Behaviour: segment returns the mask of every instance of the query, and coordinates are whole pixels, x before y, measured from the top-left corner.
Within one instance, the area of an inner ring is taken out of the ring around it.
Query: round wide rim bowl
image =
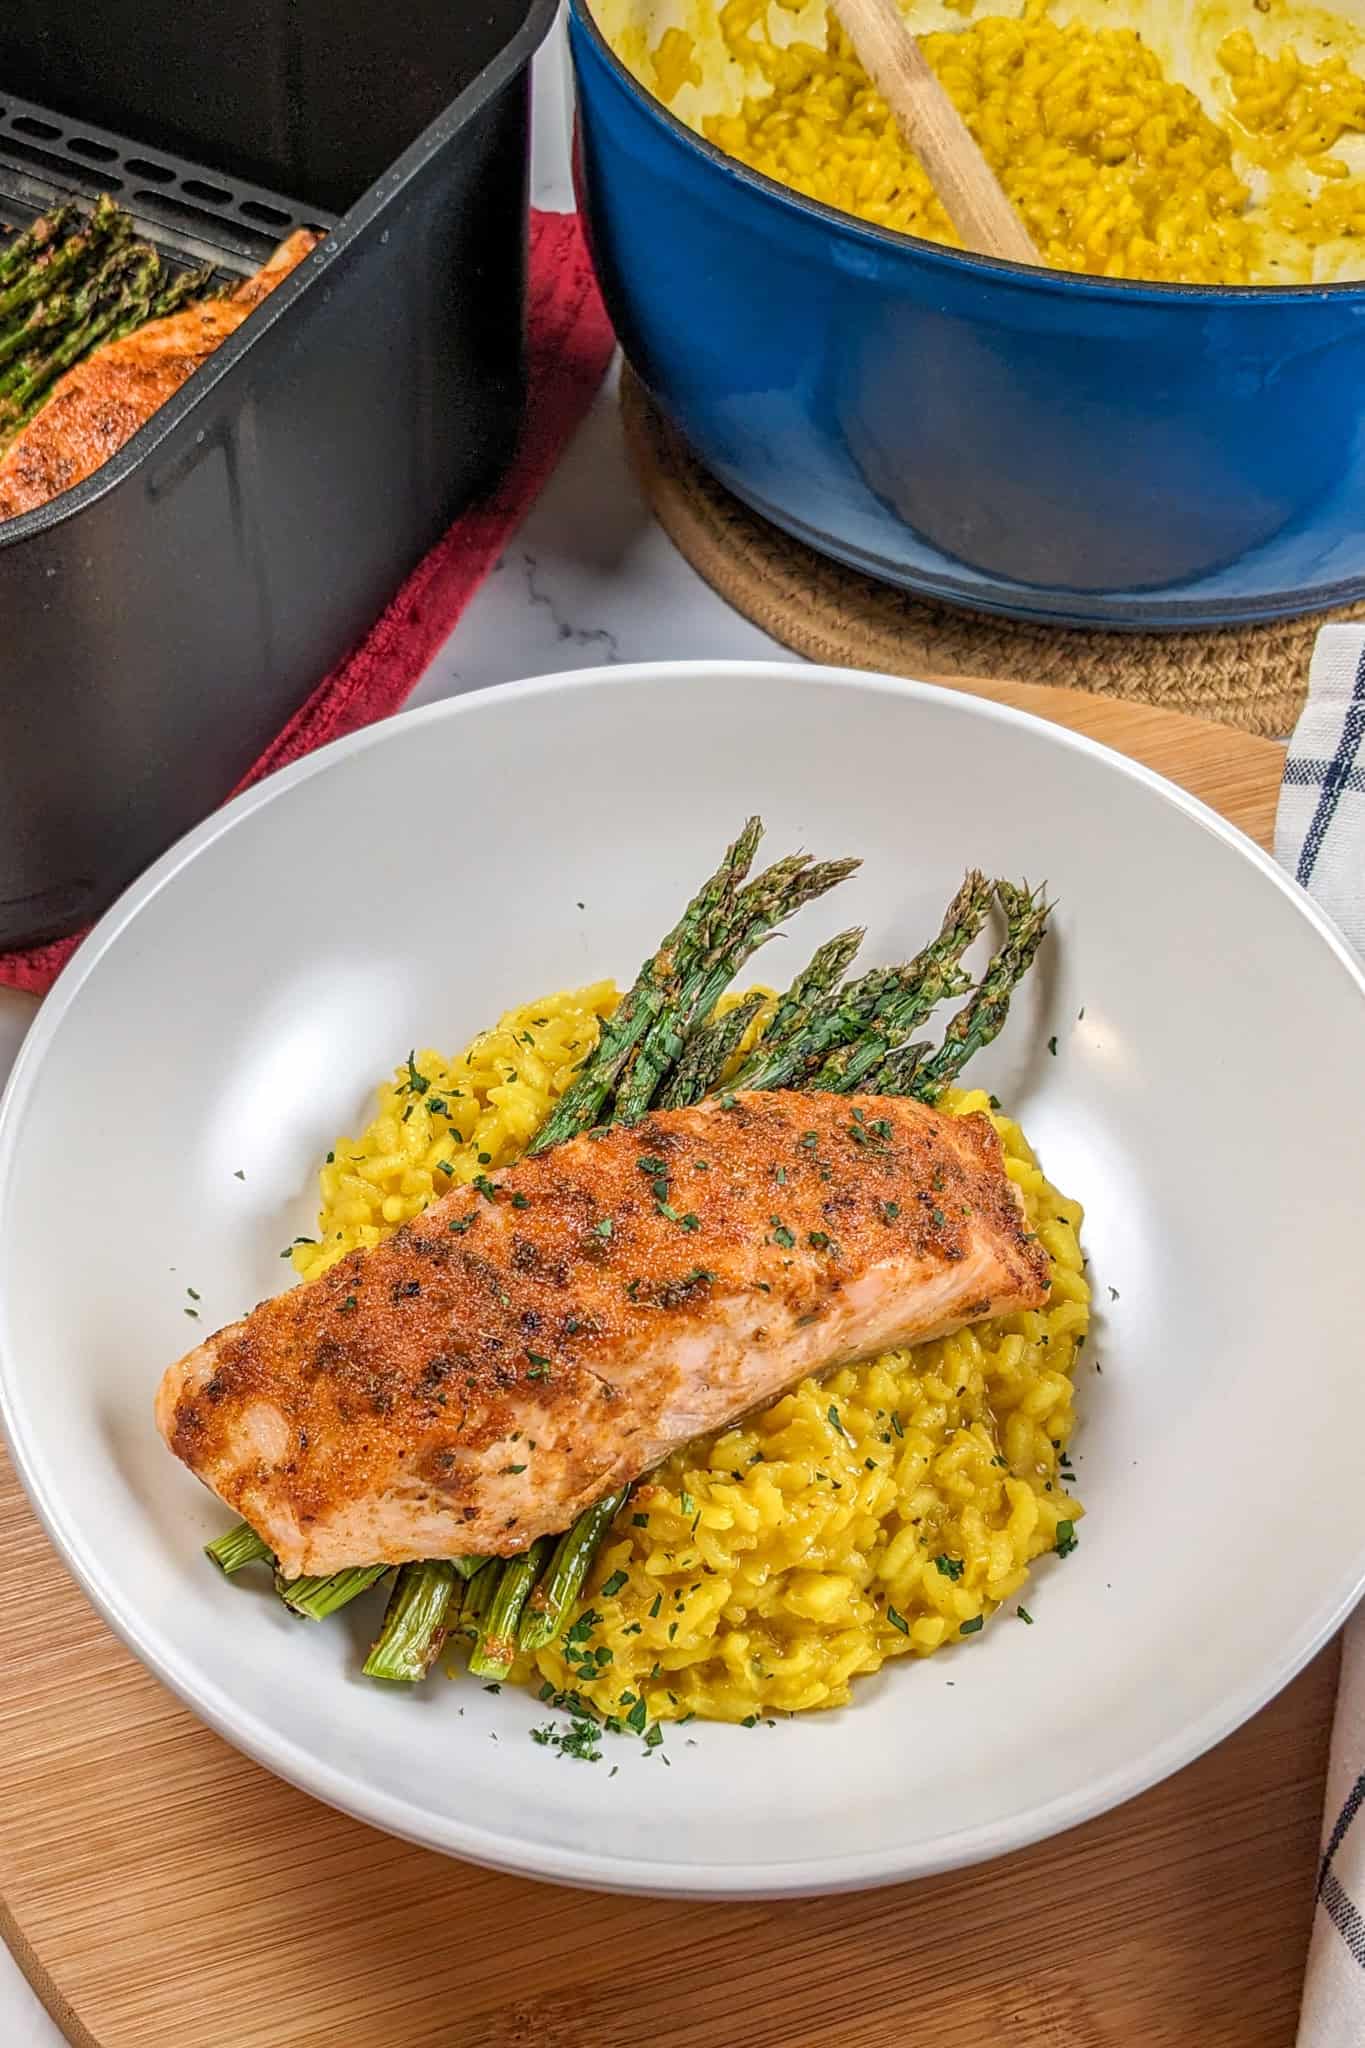
[[[1350,1480],[1365,1409],[1345,1273],[1365,1222],[1350,1088],[1365,1022],[1365,977],[1315,907],[1242,835],[1149,770],[1029,715],[928,685],[786,664],[657,663],[539,679],[416,711],[331,745],[240,796],[160,860],[101,921],[37,1016],[0,1107],[0,1411],[17,1470],[58,1551],[103,1616],[144,1663],[218,1733],[304,1791],[396,1835],[484,1864],[570,1884],[685,1896],[777,1896],[878,1885],[997,1855],[1090,1818],[1186,1764],[1261,1707],[1332,1634],[1365,1584],[1365,1500]],[[507,1003],[635,967],[741,815],[766,816],[771,845],[866,856],[844,904],[808,910],[789,971],[854,913],[869,929],[864,959],[905,958],[969,862],[1049,881],[1060,905],[1048,949],[977,1075],[1019,1113],[1051,1176],[1085,1201],[1103,1374],[1085,1375],[1074,1458],[1087,1514],[1076,1555],[1039,1564],[1029,1629],[1003,1613],[970,1645],[860,1681],[851,1707],[753,1730],[704,1724],[666,1734],[672,1770],[622,1739],[618,1775],[568,1762],[526,1739],[546,1712],[526,1693],[433,1682],[400,1700],[356,1676],[368,1618],[310,1629],[208,1569],[198,1548],[227,1518],[155,1438],[150,1396],[168,1360],[279,1284],[279,1243],[310,1227],[312,1166],[413,1041],[458,1045]],[[1292,1542],[1256,1504],[1289,1491],[1297,1504]],[[1311,1361],[1312,1401],[1286,1377],[1286,1359]],[[1313,1046],[1314,1099],[1298,1080],[1305,1043]],[[201,1297],[202,1321],[183,1321],[186,1285]]]
[[[613,47],[595,18],[590,0],[569,0],[569,12],[621,86],[672,140],[683,142],[713,169],[784,211],[818,220],[825,228],[886,252],[913,252],[917,258],[954,269],[1007,279],[1024,288],[1130,302],[1148,300],[1157,303],[1308,303],[1325,298],[1338,301],[1365,300],[1365,279],[1301,285],[1205,285],[1108,278],[1093,274],[1063,271],[955,248],[902,230],[884,227],[797,191],[737,160],[683,121],[643,85]]]

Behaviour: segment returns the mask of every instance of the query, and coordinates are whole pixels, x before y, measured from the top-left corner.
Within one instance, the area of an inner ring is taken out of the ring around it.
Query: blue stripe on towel
[[[1296,871],[1297,880],[1305,887],[1309,886],[1318,854],[1336,811],[1340,796],[1355,768],[1355,758],[1365,733],[1365,650],[1361,651],[1357,666],[1355,682],[1337,749],[1323,779],[1321,794],[1301,850]]]

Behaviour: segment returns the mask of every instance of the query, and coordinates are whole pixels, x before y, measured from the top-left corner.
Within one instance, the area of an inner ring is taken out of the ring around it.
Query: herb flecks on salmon
[[[1030,1233],[987,1117],[953,1117],[912,1099],[780,1092],[729,1094],[570,1142],[446,1195],[387,1242],[346,1260],[209,1339],[164,1375],[157,1421],[173,1451],[272,1545],[285,1576],[472,1553],[515,1555],[684,1443],[771,1399],[807,1374],[1045,1300],[1050,1261]]]

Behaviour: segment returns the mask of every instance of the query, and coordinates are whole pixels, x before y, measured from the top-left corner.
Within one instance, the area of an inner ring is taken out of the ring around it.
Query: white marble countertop
[[[736,614],[691,571],[652,520],[629,474],[619,425],[613,372],[546,491],[423,678],[410,702],[420,704],[523,677],[620,661],[709,656],[796,659]],[[558,210],[572,206],[567,147],[569,90],[562,23],[537,60],[533,173],[534,203]],[[5,1949],[0,1944],[0,2041],[4,2048],[60,2048],[61,2038]],[[0,1083],[7,1074],[38,1003],[0,987]]]

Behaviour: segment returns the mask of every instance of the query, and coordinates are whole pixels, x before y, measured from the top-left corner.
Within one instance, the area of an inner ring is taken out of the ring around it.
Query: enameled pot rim
[[[1111,301],[1204,308],[1240,304],[1301,306],[1324,299],[1338,305],[1355,300],[1365,306],[1365,279],[1313,285],[1200,285],[1111,278],[1042,268],[952,248],[899,230],[881,227],[799,193],[731,157],[687,125],[644,88],[612,48],[593,15],[590,0],[568,0],[573,27],[584,35],[617,84],[669,140],[681,143],[729,183],[748,189],[762,202],[844,238],[901,258],[911,257],[949,271],[969,271],[1018,289]]]

